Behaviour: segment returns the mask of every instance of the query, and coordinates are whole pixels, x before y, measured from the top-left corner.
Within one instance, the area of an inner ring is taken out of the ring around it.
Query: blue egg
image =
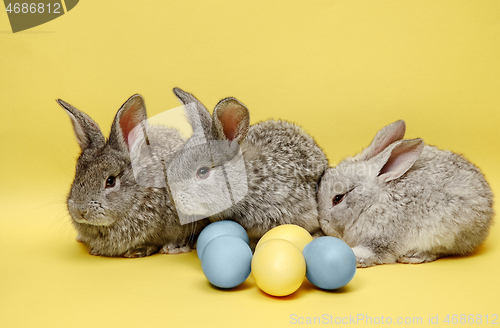
[[[334,237],[326,236],[315,239],[305,246],[303,253],[306,263],[306,276],[309,281],[316,286],[322,289],[328,290],[332,290],[340,288],[348,284],[354,276],[356,271],[356,258],[351,248],[343,241]]]
[[[222,235],[211,240],[204,249],[201,261],[202,270],[206,278],[214,285],[221,288],[232,288],[237,286],[244,282],[250,274],[251,270],[252,251],[247,243],[241,238],[229,235]]]
[[[249,241],[249,238],[247,233],[243,227],[239,224],[233,221],[225,220],[212,223],[203,229],[198,238],[196,247],[198,256],[201,261],[203,250],[209,242],[213,239],[219,236],[224,235],[230,235],[238,237],[245,241],[248,245]]]

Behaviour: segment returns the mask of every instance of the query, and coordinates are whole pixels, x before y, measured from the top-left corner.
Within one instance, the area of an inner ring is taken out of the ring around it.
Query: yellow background
[[[108,1],[82,0],[72,11],[55,20],[26,31],[12,34],[5,11],[0,12],[0,248],[0,327],[293,327],[291,316],[306,317],[329,315],[336,317],[363,315],[381,318],[422,317],[424,323],[438,314],[441,324],[447,314],[499,315],[500,227],[495,224],[486,243],[471,257],[443,259],[424,265],[387,265],[359,270],[350,284],[338,292],[319,291],[306,282],[294,295],[278,300],[260,292],[251,277],[238,289],[224,292],[211,287],[204,277],[195,253],[180,255],[156,255],[142,259],[114,259],[90,256],[77,241],[64,204],[79,151],[68,117],[55,101],[59,97],[91,115],[106,135],[118,107],[133,93],[141,93],[146,99],[149,117],[180,105],[170,90],[177,86],[195,94],[210,110],[222,97],[235,96],[250,108],[252,122],[276,117],[299,123],[315,138],[333,164],[367,146],[378,129],[398,119],[406,119],[408,138],[421,137],[428,143],[464,154],[482,169],[497,196],[500,192],[500,2],[494,0],[404,1],[196,1]]]

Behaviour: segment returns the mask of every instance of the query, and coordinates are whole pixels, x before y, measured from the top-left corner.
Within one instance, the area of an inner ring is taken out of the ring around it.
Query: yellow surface
[[[266,295],[257,288],[252,278],[234,291],[224,292],[211,287],[204,277],[195,252],[183,255],[156,255],[142,259],[113,259],[90,256],[76,240],[64,203],[72,179],[79,150],[67,114],[53,101],[59,97],[91,115],[107,135],[113,118],[120,105],[135,92],[145,96],[149,117],[180,105],[170,90],[176,85],[194,94],[211,109],[222,97],[235,96],[250,108],[252,123],[272,117],[300,123],[324,149],[333,164],[367,146],[378,129],[398,119],[406,119],[408,138],[421,137],[428,143],[463,153],[483,170],[496,195],[500,194],[500,4],[497,0],[289,1],[107,1],[83,0],[70,12],[46,24],[12,35],[5,11],[0,12],[0,205],[0,327],[277,327],[296,326],[308,317],[351,318],[363,315],[379,320],[421,317],[424,324],[437,316],[441,324],[447,314],[481,315],[486,327],[486,315],[500,314],[500,225],[495,224],[486,243],[471,257],[442,259],[423,265],[387,265],[359,270],[349,285],[337,292],[318,291],[307,282],[292,296],[280,300]]]
[[[256,246],[256,249],[264,243],[269,240],[278,238],[279,239],[284,239],[294,244],[299,250],[303,251],[304,247],[313,239],[309,232],[303,228],[299,226],[290,224],[286,224],[274,228],[264,234],[259,240]]]

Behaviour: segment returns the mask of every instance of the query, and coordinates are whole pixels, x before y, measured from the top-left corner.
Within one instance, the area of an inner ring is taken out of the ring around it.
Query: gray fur
[[[284,224],[295,224],[303,227],[313,234],[322,235],[318,220],[318,212],[316,198],[317,185],[328,164],[326,157],[310,135],[298,126],[289,122],[269,120],[250,126],[248,109],[235,98],[225,98],[218,103],[213,113],[210,124],[197,124],[193,127],[193,136],[205,135],[207,139],[204,145],[189,139],[179,157],[173,160],[169,168],[169,179],[178,184],[178,192],[173,192],[176,208],[189,215],[200,215],[205,212],[212,212],[209,218],[211,222],[226,219],[236,221],[248,231],[252,247],[262,235],[273,227]],[[203,166],[210,167],[213,177],[229,177],[233,198],[242,200],[225,207],[220,197],[221,191],[196,176],[196,171]],[[195,110],[186,110],[188,117],[201,116],[207,122],[207,109],[195,98],[183,92],[179,100],[186,105],[193,101],[197,104],[189,107],[204,110],[201,114]],[[242,155],[244,161],[237,162],[238,154]],[[233,160],[234,165],[224,165]],[[195,126],[203,126],[200,132]]]
[[[82,151],[77,163],[75,177],[67,201],[68,210],[71,216],[73,225],[78,233],[77,239],[85,244],[92,255],[135,257],[149,256],[154,253],[180,253],[190,251],[194,244],[194,238],[207,223],[207,220],[181,226],[166,185],[164,171],[174,153],[180,149],[185,141],[175,129],[158,126],[148,127],[146,111],[143,98],[139,95],[134,95],[126,101],[117,113],[112,126],[109,139],[106,141],[98,126],[90,117],[61,100],[57,101],[68,113],[72,122],[76,137]],[[111,176],[117,176],[114,187],[106,188],[106,180]],[[147,133],[149,147],[144,138]],[[131,160],[135,160],[134,167]]]
[[[479,169],[460,155],[423,144],[423,140],[403,140],[405,126],[403,121],[398,121],[382,129],[368,148],[353,158],[348,158],[335,167],[328,169],[322,179],[318,193],[320,224],[325,234],[341,238],[352,247],[357,258],[358,268],[388,263],[418,263],[429,262],[444,256],[469,254],[486,239],[493,215],[493,196],[489,186]],[[344,195],[341,201],[333,205],[335,195]]]

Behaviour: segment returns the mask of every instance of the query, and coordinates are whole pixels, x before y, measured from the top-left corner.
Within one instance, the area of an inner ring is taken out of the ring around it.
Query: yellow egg
[[[304,248],[307,244],[313,240],[313,239],[309,232],[303,228],[299,226],[291,224],[287,224],[278,226],[270,230],[262,236],[257,244],[256,249],[259,248],[260,245],[269,240],[278,238],[287,240],[294,244],[302,252]]]
[[[301,251],[293,244],[289,241],[282,239],[272,239],[261,244],[259,248],[256,250],[251,262],[252,275],[258,287],[266,293],[275,296],[285,296],[294,293],[301,285],[304,280],[306,272],[306,263]]]

